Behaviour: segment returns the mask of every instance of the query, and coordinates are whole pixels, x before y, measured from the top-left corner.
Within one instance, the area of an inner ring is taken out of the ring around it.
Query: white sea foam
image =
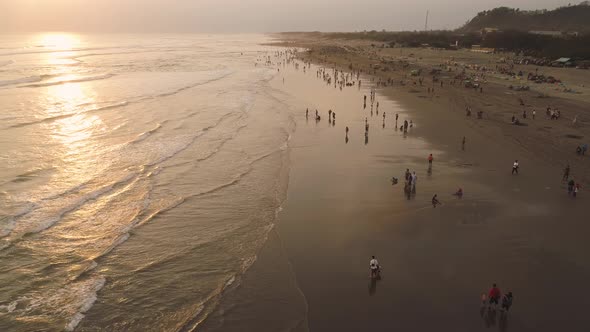
[[[131,143],[137,143],[142,141],[150,136],[161,128],[162,128],[163,123],[158,123],[155,127],[149,130],[138,135]]]
[[[93,200],[111,191],[114,187],[128,182],[132,180],[137,180],[139,174],[135,173],[130,173],[122,177],[103,186],[89,192],[80,194],[79,191],[83,190],[85,184],[77,186],[72,189],[37,202],[38,207],[16,218],[16,222],[8,239],[11,242],[18,240],[26,234],[37,233],[41,232],[51,227],[61,220],[66,214],[78,209],[89,201]]]
[[[18,303],[17,301],[13,301],[7,305],[0,305],[0,313],[2,312],[7,313],[11,313],[15,310]]]

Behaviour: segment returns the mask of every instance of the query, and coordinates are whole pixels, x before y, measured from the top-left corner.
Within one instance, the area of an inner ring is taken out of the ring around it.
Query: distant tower
[[[425,31],[428,31],[428,20],[429,12],[428,9],[426,13],[425,26]]]

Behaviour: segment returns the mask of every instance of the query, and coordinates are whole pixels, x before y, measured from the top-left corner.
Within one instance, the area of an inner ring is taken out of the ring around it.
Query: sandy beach
[[[253,300],[248,316],[256,330],[347,331],[373,330],[432,331],[585,331],[589,322],[587,317],[590,265],[585,256],[589,248],[585,189],[575,199],[567,194],[561,170],[569,162],[572,176],[585,187],[588,182],[588,156],[576,156],[574,146],[582,141],[565,135],[588,138],[588,94],[582,85],[589,81],[589,72],[550,68],[557,75],[570,78],[580,87],[580,94],[564,94],[547,87],[520,93],[507,89],[509,82],[491,77],[483,85],[484,93],[456,85],[435,83],[434,94],[427,91],[433,84],[413,85],[408,68],[378,73],[370,72],[369,63],[374,63],[372,47],[366,42],[312,39],[289,35],[287,45],[312,48],[312,53],[299,53],[299,58],[315,64],[304,73],[292,64],[279,66],[281,73],[271,82],[278,91],[286,91],[304,101],[296,118],[297,128],[289,144],[291,165],[287,198],[273,234],[252,269],[259,276],[269,273],[279,260],[267,250],[280,245],[296,279],[269,285],[300,291],[305,298],[307,314],[303,324],[287,326],[265,325],[258,315],[262,309],[271,312],[280,302],[263,304]],[[410,49],[381,51],[410,54],[428,67],[452,57],[456,60],[491,62],[497,55]],[[341,91],[317,77],[316,72],[320,68],[345,70],[350,63],[363,70],[361,87],[346,87]],[[514,306],[506,316],[480,307],[480,295],[487,292],[492,283],[515,294]],[[378,115],[361,104],[381,77],[399,83],[377,89]],[[405,169],[416,172],[418,179],[416,193],[407,198],[402,187]],[[375,254],[383,267],[381,280],[374,282],[368,277],[368,261]],[[536,108],[537,118],[526,120],[527,126],[513,126],[509,116]],[[406,135],[396,129],[394,114],[399,113],[399,123],[409,119],[415,124]],[[543,109],[548,104],[561,110],[561,120],[548,120]],[[515,159],[519,159],[521,173],[512,176],[510,167]],[[352,52],[324,52],[335,45],[356,50]],[[326,122],[328,109],[337,112],[336,124]],[[435,193],[443,204],[433,209],[430,200]],[[365,117],[370,125],[368,142],[364,142]],[[461,186],[465,194],[461,199],[452,195]],[[317,107],[322,119],[316,123],[312,114]],[[429,170],[427,156],[433,152],[434,164]],[[465,115],[466,104],[474,109],[471,118]],[[402,183],[392,186],[391,177],[400,178]],[[535,98],[538,93],[550,93],[550,98]],[[476,110],[484,110],[482,120],[475,117]],[[345,127],[350,127],[349,140],[345,141]],[[463,135],[467,138],[464,151],[460,145]],[[518,98],[525,99],[526,107],[518,104]],[[310,119],[305,119],[305,108],[310,110]],[[572,126],[572,118],[578,114],[577,124]],[[246,293],[238,288],[236,296]]]

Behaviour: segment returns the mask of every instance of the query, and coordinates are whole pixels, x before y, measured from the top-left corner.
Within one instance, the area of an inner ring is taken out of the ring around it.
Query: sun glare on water
[[[49,33],[47,34],[43,34],[39,36],[36,43],[38,46],[58,50],[71,50],[79,45],[80,41],[76,35],[64,33]]]

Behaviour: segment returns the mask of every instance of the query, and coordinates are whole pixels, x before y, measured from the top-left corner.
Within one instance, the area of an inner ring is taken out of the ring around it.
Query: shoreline
[[[289,147],[291,161],[287,199],[275,227],[281,248],[293,274],[296,287],[302,291],[308,308],[304,325],[295,331],[339,330],[344,331],[400,329],[406,331],[486,331],[495,324],[502,331],[583,331],[587,321],[583,308],[590,303],[582,294],[590,291],[585,281],[590,275],[590,266],[584,255],[589,249],[584,236],[590,228],[584,223],[586,195],[582,192],[576,201],[566,196],[557,161],[545,162],[547,154],[538,154],[525,144],[515,144],[518,127],[505,122],[506,112],[485,114],[484,119],[465,119],[461,102],[469,99],[475,108],[486,107],[479,94],[456,88],[443,89],[433,96],[413,85],[377,88],[378,99],[389,117],[398,110],[403,118],[413,119],[416,125],[407,136],[394,131],[390,121],[384,129],[379,128],[379,117],[371,119],[371,132],[368,146],[359,141],[367,110],[353,106],[370,85],[363,77],[363,90],[347,88],[342,92],[320,88],[312,70],[305,79],[298,70],[283,68],[273,81],[275,89],[281,87],[280,77],[287,78],[283,89],[302,99],[295,109],[318,108],[324,118],[321,122],[305,121],[303,114],[296,114],[297,128]],[[480,310],[480,295],[495,281],[503,291],[514,291],[516,300],[508,319],[501,321]],[[277,241],[267,242],[246,278],[254,279],[272,271]],[[405,168],[416,169],[419,178],[418,193],[408,201],[399,186],[392,188],[390,176],[401,177]],[[383,279],[372,285],[366,276],[369,255],[376,255],[384,267]],[[274,308],[274,304],[253,300],[249,317],[253,322]],[[338,110],[338,125],[327,126],[325,119],[327,109]],[[489,84],[489,94],[504,105],[503,89]],[[522,169],[518,176],[510,176],[511,163],[516,157],[521,161]],[[444,204],[435,210],[430,206],[430,197],[437,192]],[[433,171],[428,175],[426,157],[435,152]],[[451,195],[458,185],[465,189],[465,196],[460,200]],[[344,126],[351,126],[351,142],[344,143]],[[461,136],[468,136],[465,152],[460,149]],[[575,175],[587,180],[587,175],[578,169]],[[258,321],[257,330],[270,330]],[[286,299],[274,299],[278,305]]]

